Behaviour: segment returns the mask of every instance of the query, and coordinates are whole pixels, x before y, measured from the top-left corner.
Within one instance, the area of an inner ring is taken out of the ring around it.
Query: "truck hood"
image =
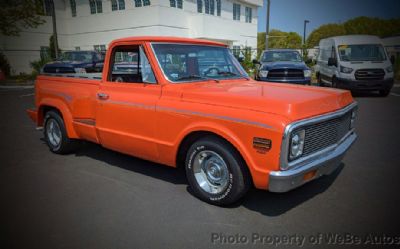
[[[309,69],[305,64],[304,62],[298,62],[282,61],[278,61],[276,62],[263,62],[262,64],[262,68],[263,70],[280,69],[300,69],[304,70]]]
[[[183,87],[183,91],[181,97],[182,101],[201,103],[211,105],[243,109],[280,115],[285,117],[292,121],[306,118],[334,111],[342,108],[353,102],[351,94],[349,91],[327,88],[277,83],[262,83],[255,81],[242,81],[238,82],[211,82],[195,84],[188,84]]]

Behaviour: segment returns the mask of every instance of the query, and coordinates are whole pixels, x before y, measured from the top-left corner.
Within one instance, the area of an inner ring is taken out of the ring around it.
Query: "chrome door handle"
[[[110,96],[104,93],[97,93],[97,95],[98,99],[103,100],[107,100],[109,97]]]

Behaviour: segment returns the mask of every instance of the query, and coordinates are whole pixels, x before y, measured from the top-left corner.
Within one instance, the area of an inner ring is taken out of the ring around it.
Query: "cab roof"
[[[113,40],[110,45],[112,45],[118,43],[125,43],[142,41],[147,42],[157,42],[176,43],[187,43],[203,45],[209,45],[227,47],[227,45],[219,42],[212,41],[200,39],[186,38],[181,37],[161,36],[137,36],[133,37],[130,37]]]

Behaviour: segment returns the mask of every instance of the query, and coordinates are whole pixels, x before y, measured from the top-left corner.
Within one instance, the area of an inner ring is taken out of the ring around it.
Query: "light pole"
[[[52,21],[53,27],[53,37],[55,53],[56,58],[60,57],[59,56],[58,52],[58,42],[57,31],[56,16],[54,0],[51,0]]]
[[[303,44],[305,47],[306,39],[306,29],[307,23],[311,22],[308,20],[304,20],[304,29],[303,40]]]
[[[270,10],[270,1],[272,0],[266,0],[267,5],[266,14],[266,34],[265,47],[266,51],[268,48],[269,32],[269,26]]]

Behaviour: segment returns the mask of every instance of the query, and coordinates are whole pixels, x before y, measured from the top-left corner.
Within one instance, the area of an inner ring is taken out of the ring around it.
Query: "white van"
[[[375,36],[363,35],[350,35],[348,36],[340,36],[322,39],[319,44],[319,52],[315,69],[319,84],[324,85],[351,90],[358,90],[379,91],[380,95],[385,96],[389,94],[394,82],[394,76],[392,64],[388,57],[380,38]]]

